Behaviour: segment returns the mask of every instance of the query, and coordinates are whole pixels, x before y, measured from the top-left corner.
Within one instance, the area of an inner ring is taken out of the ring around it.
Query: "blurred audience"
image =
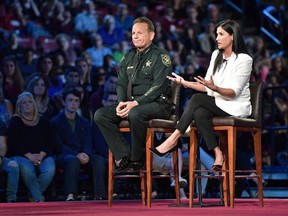
[[[53,179],[55,172],[55,166],[54,159],[51,155],[53,150],[53,135],[49,121],[45,118],[39,117],[38,108],[31,93],[27,92],[23,92],[18,97],[15,109],[15,116],[12,117],[8,129],[7,138],[8,136],[8,155],[19,164],[21,176],[26,187],[28,188],[31,200],[35,202],[42,202],[46,200],[43,194]]]
[[[5,123],[0,119],[0,172],[3,171],[5,172],[7,176],[6,195],[6,201],[9,202],[16,202],[17,200],[18,187],[19,179],[19,167],[17,162],[6,157],[7,149],[7,127]]]
[[[53,126],[56,134],[56,143],[59,147],[60,151],[56,158],[57,158],[58,165],[64,169],[64,188],[66,197],[66,201],[74,201],[78,192],[78,177],[80,173],[80,168],[85,167],[92,172],[93,186],[94,198],[97,199],[98,197],[103,195],[97,190],[105,188],[104,182],[105,170],[104,164],[102,162],[102,157],[92,152],[92,145],[91,130],[89,121],[76,113],[80,106],[81,94],[75,87],[67,88],[63,93],[63,99],[65,103],[64,111],[63,110],[51,120]]]

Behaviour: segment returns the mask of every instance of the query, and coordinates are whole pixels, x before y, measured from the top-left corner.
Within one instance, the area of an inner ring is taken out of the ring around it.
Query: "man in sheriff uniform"
[[[172,71],[172,67],[171,60],[167,52],[161,49],[152,43],[155,33],[154,25],[150,20],[145,17],[141,17],[134,20],[132,31],[132,41],[135,47],[125,54],[119,65],[117,88],[118,99],[119,103],[115,105],[103,107],[97,110],[94,115],[94,121],[98,126],[114,156],[116,164],[115,169],[117,171],[132,170],[136,171],[144,168],[145,162],[146,131],[147,127],[145,122],[151,119],[158,118],[167,119],[172,109],[169,99],[171,92],[171,88],[170,83],[166,76],[170,75]],[[119,131],[118,124],[126,118],[129,122],[131,133],[131,144],[127,141]]]

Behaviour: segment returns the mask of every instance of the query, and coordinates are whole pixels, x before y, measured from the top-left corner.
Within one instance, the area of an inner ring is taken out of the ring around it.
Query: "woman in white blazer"
[[[235,116],[246,117],[251,114],[251,109],[249,83],[252,67],[253,60],[248,53],[240,27],[234,20],[225,20],[218,23],[215,28],[216,41],[218,48],[212,53],[211,60],[205,78],[199,76],[194,78],[196,81],[188,81],[173,72],[173,77],[166,77],[170,80],[187,88],[191,88],[200,92],[193,94],[188,105],[185,110],[178,123],[175,130],[169,138],[156,148],[149,149],[157,155],[162,156],[169,152],[177,145],[177,141],[181,135],[185,133],[186,130],[194,119],[197,127],[207,146],[208,150],[213,150],[215,154],[215,160],[212,169],[217,171],[221,170],[224,159],[223,153],[219,147],[217,137],[213,129],[211,118],[215,116]]]

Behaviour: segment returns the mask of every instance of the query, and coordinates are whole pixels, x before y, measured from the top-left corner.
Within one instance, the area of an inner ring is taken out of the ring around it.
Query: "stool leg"
[[[229,170],[229,182],[230,206],[232,208],[234,208],[235,187],[235,172],[236,146],[236,128],[232,127],[229,127],[228,131],[227,129],[228,143],[228,152]]]
[[[202,173],[200,172],[197,173],[198,178],[197,176],[198,190],[198,200],[200,204],[201,207],[203,203],[202,202],[202,183],[201,179],[202,181],[201,177]],[[201,165],[200,152],[200,148],[197,148],[196,164],[196,170],[200,170],[199,171],[201,170]]]
[[[173,167],[174,171],[175,188],[175,192],[177,203],[177,205],[180,205],[180,198],[179,189],[180,191],[179,182],[179,174],[178,157],[178,149],[172,152]]]
[[[141,184],[141,193],[142,201],[142,205],[145,206],[147,205],[147,188],[146,181],[147,183],[146,173],[144,172],[140,172]]]
[[[254,147],[256,166],[257,177],[258,185],[258,195],[260,203],[260,206],[264,207],[263,197],[263,193],[262,176],[262,159],[261,142],[261,129],[257,129],[253,136],[254,142]]]
[[[147,129],[146,142],[146,159],[147,183],[147,206],[150,207],[151,207],[152,191],[152,169],[153,159],[152,154],[149,148],[153,147],[152,146],[152,142],[154,145],[154,131],[150,128]]]
[[[192,129],[191,128],[190,135],[190,142],[189,159],[189,207],[192,208],[193,206],[194,191],[195,183],[195,173],[194,171],[196,163],[196,156],[198,145],[196,134],[196,131]]]
[[[220,137],[220,147],[223,153],[224,156],[225,154],[225,160],[223,166],[223,170],[229,170],[228,169],[228,148],[228,138],[227,131],[220,131],[219,135]],[[223,172],[222,173],[222,178],[220,182],[220,186],[221,184],[223,185],[219,187],[222,189],[222,192],[224,200],[221,200],[221,204],[223,204],[223,201],[224,201],[225,208],[226,207],[228,207],[228,199],[229,189],[228,184],[229,186],[228,173],[225,171]]]
[[[113,194],[114,177],[113,168],[114,161],[113,160],[113,155],[110,149],[109,148],[108,164],[108,206],[110,207],[112,206]]]

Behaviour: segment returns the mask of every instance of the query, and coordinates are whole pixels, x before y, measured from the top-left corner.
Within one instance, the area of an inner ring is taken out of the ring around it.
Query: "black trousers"
[[[196,122],[196,126],[206,143],[208,150],[211,150],[218,146],[218,142],[216,133],[213,129],[211,118],[215,116],[231,116],[216,106],[215,102],[215,98],[202,93],[197,93],[192,95],[190,99],[189,103],[181,117],[176,127],[183,135],[193,120]]]
[[[171,111],[171,105],[167,103],[155,102],[150,102],[152,103],[137,106],[131,109],[129,113],[128,119],[131,132],[131,144],[126,140],[122,133],[120,133],[118,126],[123,119],[116,115],[116,107],[115,105],[103,107],[97,110],[94,115],[94,120],[96,124],[99,128],[102,133],[104,138],[112,152],[116,160],[122,159],[125,156],[130,155],[132,161],[138,161],[146,158],[145,157],[147,126],[146,121],[155,118],[159,118],[164,119],[168,118]]]

